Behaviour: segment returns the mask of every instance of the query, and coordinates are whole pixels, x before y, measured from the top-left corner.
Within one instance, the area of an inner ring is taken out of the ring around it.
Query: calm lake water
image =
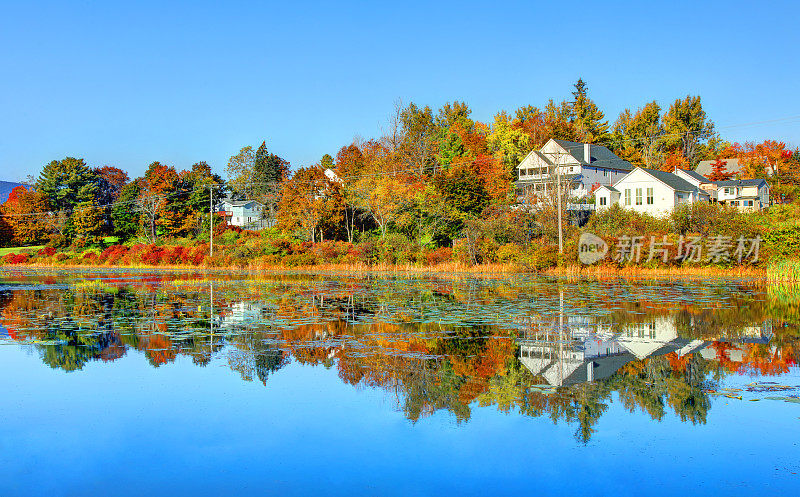
[[[0,269],[0,496],[167,495],[667,495],[680,491],[719,495],[795,495],[800,485],[800,371],[800,299],[790,290],[745,281],[584,281],[515,276],[498,278],[164,272],[87,272],[17,271]]]

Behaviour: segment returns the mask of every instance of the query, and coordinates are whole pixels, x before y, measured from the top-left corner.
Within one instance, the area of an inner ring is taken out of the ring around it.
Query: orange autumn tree
[[[711,165],[712,171],[708,178],[712,181],[722,181],[731,179],[733,174],[726,170],[727,161],[717,158]]]
[[[178,175],[174,167],[168,167],[156,161],[151,163],[140,182],[140,191],[137,201],[137,207],[141,214],[140,223],[142,231],[151,243],[155,243],[159,235],[168,234],[181,223],[167,207],[167,203],[174,191],[178,181]]]
[[[13,189],[8,201],[3,204],[0,214],[2,214],[11,243],[17,245],[30,245],[44,241],[49,233],[48,228],[48,218],[53,216],[48,211],[48,200],[40,191],[26,188],[22,186],[18,186]]]

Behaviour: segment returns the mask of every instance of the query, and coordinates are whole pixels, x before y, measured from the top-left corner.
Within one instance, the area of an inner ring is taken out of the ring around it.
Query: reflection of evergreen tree
[[[438,410],[445,409],[453,413],[458,421],[467,420],[471,417],[470,407],[459,399],[458,392],[466,380],[454,372],[451,364],[447,361],[425,361],[424,365],[417,370],[406,373],[403,377],[402,385],[405,397],[403,411],[407,418],[415,422],[425,415],[429,415]]]
[[[257,376],[262,383],[262,384],[266,384],[269,374],[276,372],[288,362],[286,356],[282,351],[276,349],[272,349],[255,356],[255,368]]]

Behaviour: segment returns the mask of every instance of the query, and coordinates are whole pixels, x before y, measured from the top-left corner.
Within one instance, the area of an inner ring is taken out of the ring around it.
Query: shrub
[[[238,240],[240,235],[240,231],[238,231],[232,228],[229,228],[217,237],[220,244],[223,245],[229,245],[234,244]]]
[[[68,238],[66,236],[58,234],[53,234],[55,235],[51,235],[48,245],[54,248],[64,248],[68,247],[70,243]]]
[[[44,257],[50,257],[54,255],[56,251],[54,247],[50,246],[38,250],[40,251],[37,252],[37,256]]]
[[[10,253],[3,256],[2,261],[5,264],[25,264],[28,260],[28,255],[23,253]]]
[[[399,233],[390,233],[379,241],[379,248],[381,261],[387,263],[396,263],[400,264],[413,262],[415,258],[416,246],[406,237]]]
[[[512,243],[508,243],[503,245],[498,248],[496,252],[497,258],[500,262],[507,263],[513,263],[518,262],[524,258],[524,254],[520,246]]]
[[[317,259],[316,254],[312,251],[299,251],[288,255],[283,258],[283,264],[289,267],[308,266],[316,265]]]
[[[368,240],[361,243],[359,249],[358,254],[361,262],[367,265],[371,265],[375,263],[379,260],[380,254],[377,243],[372,240]]]
[[[443,247],[436,249],[432,250],[425,253],[425,261],[427,265],[431,266],[435,266],[452,260],[452,249],[449,247]]]
[[[774,260],[784,259],[792,257],[797,257],[800,252],[800,226],[785,226],[787,227],[777,228],[767,232],[764,237],[765,245],[771,259]]]

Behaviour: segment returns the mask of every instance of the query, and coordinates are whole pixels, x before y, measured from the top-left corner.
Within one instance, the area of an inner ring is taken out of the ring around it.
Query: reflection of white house
[[[595,192],[595,205],[598,210],[607,208],[616,203],[625,208],[656,216],[662,216],[669,213],[676,207],[682,204],[687,204],[709,200],[709,194],[675,174],[658,170],[640,168],[638,167],[610,186],[600,187]]]
[[[710,342],[700,339],[689,340],[679,337],[675,315],[661,317],[639,323],[624,324],[611,334],[607,325],[587,317],[565,316],[565,330],[559,334],[557,326],[550,326],[548,331],[526,332],[523,339],[518,340],[520,362],[533,374],[541,377],[551,386],[562,386],[608,378],[629,361],[675,352],[680,356],[699,352],[704,359],[717,360],[717,350],[708,346]],[[767,343],[772,334],[771,322],[766,320],[763,324],[742,327],[734,342],[748,342]],[[742,360],[743,348],[733,346],[727,356],[733,360]]]
[[[536,197],[551,195],[559,177],[566,192],[573,197],[582,197],[589,194],[595,184],[610,185],[632,170],[633,166],[603,146],[585,143],[577,143],[564,140],[551,139],[539,150],[532,151],[518,164],[517,196],[521,202],[535,202]]]
[[[254,200],[234,200],[227,198],[220,201],[216,210],[224,215],[229,224],[247,229],[257,230],[274,225],[274,220],[265,219],[265,206],[259,202]]]
[[[634,323],[628,324],[622,327],[617,338],[617,342],[623,347],[631,353],[638,359],[643,359],[655,353],[678,338],[678,333],[674,318],[670,317],[663,317],[648,322]],[[677,347],[671,346],[669,352],[676,350]]]
[[[256,302],[238,301],[231,304],[226,314],[222,317],[221,324],[224,325],[239,325],[258,322],[262,315],[264,309],[264,305]]]

